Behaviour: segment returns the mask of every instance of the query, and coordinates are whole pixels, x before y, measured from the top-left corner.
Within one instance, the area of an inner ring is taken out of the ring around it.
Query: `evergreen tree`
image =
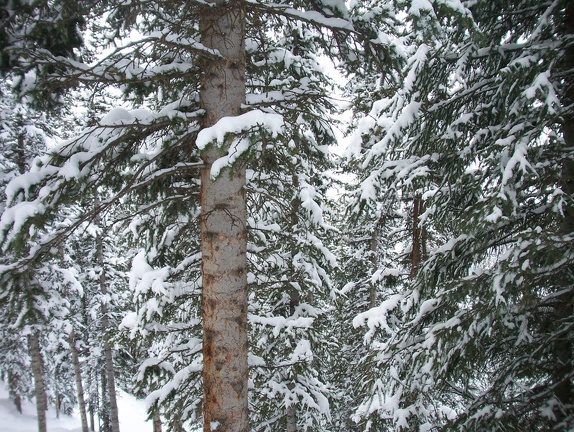
[[[53,259],[18,271],[6,283],[6,289],[0,299],[2,310],[1,320],[4,330],[2,334],[2,373],[7,376],[11,396],[20,411],[22,396],[35,396],[37,409],[39,431],[46,431],[46,418],[45,413],[48,403],[48,379],[44,362],[45,358],[51,355],[46,342],[57,339],[57,333],[51,332],[52,325],[61,326],[66,307],[61,301],[61,287],[54,283],[55,274],[59,269],[53,265]],[[11,88],[12,82],[9,78],[2,82],[2,130],[1,139],[3,147],[1,186],[3,191],[8,195],[14,193],[14,181],[7,185],[7,181],[15,179],[18,175],[26,172],[32,164],[32,158],[46,148],[50,128],[44,117],[29,107],[24,100],[18,100]],[[27,253],[29,249],[26,244],[16,243],[13,250],[5,251],[0,262],[3,271],[9,269],[13,258],[19,253]],[[42,234],[31,231],[31,236],[38,236]],[[33,382],[33,393],[32,387],[27,384]],[[14,362],[14,356],[20,359]]]
[[[262,293],[265,307],[280,301],[280,318],[294,318],[309,323],[317,321],[331,285],[325,270],[334,263],[331,255],[311,230],[326,231],[320,206],[326,186],[320,171],[328,166],[323,145],[333,140],[324,117],[330,108],[312,52],[318,46],[335,56],[350,56],[363,37],[353,26],[343,3],[302,2],[296,5],[267,3],[135,2],[128,4],[114,1],[83,5],[89,8],[89,23],[93,23],[92,46],[116,45],[101,58],[91,58],[88,50],[72,51],[86,56],[73,59],[56,50],[36,49],[43,41],[20,39],[27,43],[10,45],[11,62],[40,72],[30,78],[23,90],[51,89],[56,96],[69,86],[80,85],[97,92],[106,87],[121,87],[128,108],[116,107],[77,137],[54,147],[19,184],[24,194],[10,194],[11,207],[4,213],[1,224],[3,248],[11,248],[39,219],[55,221],[52,230],[34,243],[34,255],[13,261],[9,270],[26,267],[31,259],[43,260],[56,244],[99,214],[133,202],[124,218],[146,242],[134,263],[132,286],[142,309],[136,313],[144,322],[124,321],[124,326],[151,336],[166,334],[166,343],[154,341],[146,345],[158,359],[144,364],[165,370],[171,379],[158,388],[154,400],[182,405],[181,417],[192,419],[199,404],[196,372],[203,370],[203,418],[205,431],[218,426],[225,430],[247,430],[247,228],[246,169],[252,163],[254,174],[249,181],[273,195],[268,179],[293,183],[280,200],[278,210],[287,211],[280,219],[262,212],[252,218],[293,230],[285,245],[279,243],[281,236],[272,239],[270,254],[283,254],[285,262],[275,269],[283,273],[276,286]],[[312,428],[328,417],[323,385],[305,347],[313,345],[314,330],[304,334],[306,325],[285,344],[294,351],[291,371],[276,379],[289,390],[276,406],[290,428]],[[47,16],[57,16],[61,3],[40,3],[21,13],[3,29],[9,44],[18,39],[21,21],[38,27],[38,14],[48,7]],[[270,155],[283,165],[264,167],[270,178],[254,163],[274,141],[285,143]],[[264,21],[270,19],[288,29],[284,38],[272,38]],[[80,213],[64,216],[61,207],[84,197]],[[277,297],[279,285],[289,287],[288,299]],[[189,314],[176,312],[181,304],[190,305]],[[201,280],[198,276],[198,246],[201,253]],[[33,210],[33,219],[19,211],[25,208]],[[289,66],[292,76],[285,75],[280,66]],[[83,25],[71,19],[75,32]],[[196,390],[183,394],[182,385]],[[99,192],[99,202],[87,199]],[[197,301],[201,286],[201,316]],[[267,353],[272,356],[284,341]],[[183,322],[182,332],[172,323]],[[204,339],[199,345],[200,323]]]
[[[357,414],[369,423],[395,429],[418,427],[454,430],[511,430],[532,429],[569,430],[572,426],[571,380],[572,364],[565,352],[571,352],[571,260],[569,220],[572,196],[569,188],[571,101],[572,2],[433,2],[414,10],[413,29],[421,22],[434,42],[427,37],[417,42],[403,90],[397,96],[379,100],[371,113],[374,118],[367,130],[375,133],[374,145],[365,149],[365,167],[407,187],[424,181],[425,218],[438,233],[416,278],[389,307],[381,309],[372,326],[398,318],[403,323],[397,330],[379,329],[383,338],[374,355],[382,377],[390,378],[382,392],[368,395]],[[377,159],[391,148],[400,150],[400,160]]]

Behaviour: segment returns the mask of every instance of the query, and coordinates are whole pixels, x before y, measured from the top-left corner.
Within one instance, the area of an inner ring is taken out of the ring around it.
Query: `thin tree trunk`
[[[104,337],[103,345],[105,372],[107,387],[107,395],[109,400],[110,416],[112,432],[120,432],[116,390],[112,348],[109,342],[106,334],[110,326],[107,304],[102,301],[101,310],[102,316],[101,320],[102,330]],[[103,295],[107,294],[107,286],[106,277],[104,269],[103,242],[100,233],[96,238],[97,257],[98,263],[101,269],[100,280],[100,290]]]
[[[182,423],[180,418],[178,418],[173,421],[173,425],[171,431],[172,432],[184,432],[183,429]]]
[[[292,405],[287,408],[286,413],[286,432],[297,432],[297,409],[296,405]]]
[[[95,432],[95,414],[97,409],[98,403],[98,393],[97,376],[97,372],[92,370],[90,375],[94,377],[91,381],[92,385],[91,386],[93,390],[90,394],[90,404],[89,408],[90,420],[90,431]],[[94,385],[93,383],[97,383]]]
[[[24,123],[23,118],[18,114],[17,121],[17,126],[21,131],[18,136],[18,144],[15,151],[16,155],[16,162],[18,169],[19,174],[23,174],[27,171],[26,148],[25,132],[23,131]]]
[[[153,414],[153,419],[152,417],[153,425],[153,432],[162,432],[162,425],[160,416],[159,412],[155,411]]]
[[[9,395],[19,413],[22,414],[21,397],[18,391],[18,383],[19,379],[17,375],[13,372],[8,372],[8,377]]]
[[[298,404],[294,403],[287,407],[285,412],[286,424],[286,432],[297,432],[298,408]],[[290,298],[290,315],[293,316],[296,310],[300,303],[300,293],[297,289],[293,287],[289,292]],[[295,372],[295,375],[291,377],[291,382],[289,382],[287,386],[291,391],[295,386],[294,382],[297,380],[297,375]],[[292,343],[292,348],[295,349],[294,343]]]
[[[370,244],[370,259],[372,266],[372,271],[375,272],[378,268],[378,246],[380,230],[379,229],[379,223],[378,221],[371,235]],[[369,295],[368,300],[369,308],[374,308],[377,304],[377,284],[372,282],[369,285]]]
[[[55,402],[56,418],[59,419],[60,413],[60,402],[61,404],[60,397],[58,383],[58,368],[56,365],[54,372],[54,386]]]
[[[411,265],[410,277],[413,278],[417,275],[423,260],[426,258],[427,249],[426,246],[426,229],[420,225],[420,217],[423,212],[424,214],[424,203],[420,195],[416,195],[413,201],[412,228],[412,242]]]
[[[91,432],[95,432],[95,415],[94,408],[91,404],[89,409],[90,421],[90,430]]]
[[[35,332],[29,335],[29,346],[31,358],[31,365],[34,379],[35,389],[36,403],[38,422],[38,432],[46,432],[47,428],[46,412],[47,408],[47,398],[44,381],[43,372],[43,365],[40,348],[39,339],[39,334]]]
[[[200,220],[202,263],[202,300],[203,340],[204,432],[245,432],[249,430],[248,413],[247,316],[246,199],[244,186],[246,181],[245,166],[236,166],[225,170],[215,179],[211,178],[210,172],[213,162],[225,154],[227,149],[210,146],[201,153],[204,164],[201,174],[201,215]],[[217,49],[223,58],[219,60],[204,59],[202,66],[201,90],[200,94],[202,106],[205,110],[204,127],[212,126],[223,117],[238,115],[245,100],[245,7],[243,2],[216,0],[203,10],[200,16],[201,42],[207,47]]]
[[[111,424],[109,408],[109,399],[107,389],[107,383],[105,367],[105,361],[104,364],[104,368],[101,372],[100,380],[101,394],[101,400],[99,412],[99,432],[111,432]]]
[[[107,337],[107,332],[110,328],[109,313],[106,301],[104,300],[101,305],[101,325],[103,336],[104,365],[105,371],[107,396],[109,401],[109,410],[112,432],[120,432],[116,390],[112,347]],[[99,282],[101,295],[105,297],[108,292],[105,269],[105,265],[103,245],[103,241],[100,232],[96,237],[96,245],[97,261],[100,268]],[[96,215],[95,221],[99,229],[103,229],[99,215]],[[96,207],[99,203],[99,197],[96,193],[95,200]]]
[[[88,368],[86,380],[87,388],[87,410],[89,418],[89,429],[91,432],[95,432],[95,414],[98,403],[97,401],[98,397],[98,386],[93,384],[94,380],[98,379],[93,377],[98,376],[95,370]],[[83,340],[90,340],[88,328],[91,326],[88,309],[87,298],[84,294],[81,299],[82,309],[83,333]]]
[[[299,217],[299,213],[301,206],[301,200],[298,193],[296,193],[290,204],[290,231],[293,236],[289,245],[291,257],[289,264],[289,274],[294,276],[296,272],[293,263],[293,258],[297,253],[297,244],[295,238],[298,231]],[[297,432],[297,416],[298,404],[294,403],[285,408],[286,432]],[[301,294],[299,290],[293,286],[288,289],[290,298],[289,307],[289,311],[290,317],[294,315],[301,301]],[[299,187],[299,181],[297,175],[292,175],[292,182],[294,190],[297,191]],[[291,381],[286,385],[291,391],[294,387],[294,381],[298,380],[296,374],[291,377]],[[291,343],[291,347],[293,350],[296,346],[293,340]]]
[[[72,331],[69,338],[70,349],[74,371],[77,391],[78,401],[79,408],[82,428],[82,432],[89,432],[87,419],[85,399],[84,398],[84,391],[82,382],[81,369],[75,339]]]

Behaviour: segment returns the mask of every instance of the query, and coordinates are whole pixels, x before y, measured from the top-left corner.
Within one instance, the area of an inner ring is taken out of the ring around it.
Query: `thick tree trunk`
[[[246,216],[245,167],[235,166],[222,172],[218,178],[212,180],[210,173],[212,163],[226,153],[226,149],[211,146],[203,151],[202,156],[205,165],[201,174],[201,206],[202,296],[203,340],[204,432],[245,432],[249,431],[247,391],[248,386],[247,345]],[[205,60],[203,64],[201,86],[201,102],[206,113],[203,126],[208,128],[224,117],[238,115],[245,98],[245,7],[242,1],[218,1],[210,2],[213,6],[204,8],[200,18],[201,42],[207,47],[217,49],[224,58],[219,60]]]
[[[84,391],[82,382],[81,369],[75,340],[73,332],[71,333],[69,339],[70,349],[74,371],[77,391],[78,400],[78,404],[80,413],[82,432],[89,432],[87,419],[85,399],[84,398]]]
[[[39,333],[34,333],[29,336],[29,346],[31,358],[31,365],[34,379],[36,403],[38,422],[38,432],[46,432],[47,428],[46,414],[47,406],[47,398],[44,381],[43,372],[43,365],[40,348],[39,339]]]

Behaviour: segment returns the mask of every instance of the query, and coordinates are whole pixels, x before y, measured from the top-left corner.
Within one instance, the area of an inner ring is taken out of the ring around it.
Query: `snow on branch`
[[[205,149],[208,145],[214,142],[217,146],[222,147],[230,135],[236,135],[247,132],[254,129],[263,129],[270,133],[273,139],[280,135],[284,127],[284,121],[282,116],[278,114],[266,113],[260,110],[254,110],[235,117],[225,117],[221,119],[214,125],[200,131],[196,140],[196,144],[200,151]],[[211,171],[211,177],[216,178],[224,168],[230,166],[238,159],[250,149],[251,143],[248,136],[242,136],[232,141],[226,155],[215,161],[212,166]]]
[[[286,17],[287,18],[303,21],[321,28],[328,28],[334,31],[338,31],[355,32],[355,28],[351,22],[345,19],[336,17],[328,17],[317,11],[304,11],[293,8],[285,4],[269,3],[271,4],[264,4],[256,0],[248,0],[248,3],[254,7],[262,10],[265,12]]]
[[[50,76],[49,80],[55,82],[77,81],[87,83],[104,83],[114,85],[120,83],[134,83],[138,82],[149,83],[157,79],[165,79],[171,73],[173,77],[180,77],[190,70],[194,70],[195,66],[192,60],[173,61],[166,64],[153,64],[140,58],[142,53],[150,50],[165,51],[170,51],[215,59],[223,58],[218,50],[207,47],[192,37],[156,31],[146,36],[136,40],[131,40],[115,49],[91,64],[84,63],[62,56],[55,56],[50,51],[43,49],[37,49],[30,53],[32,61],[38,64],[52,65],[56,64],[65,69],[57,76]]]
[[[187,123],[202,114],[201,110],[186,112],[187,108],[195,105],[193,101],[178,101],[157,112],[142,110],[129,111],[123,108],[114,108],[95,126],[88,128],[79,136],[61,143],[48,154],[36,159],[30,171],[13,179],[5,189],[8,206],[0,216],[0,244],[4,251],[18,238],[31,236],[34,229],[27,229],[38,220],[50,223],[59,218],[57,210],[72,196],[92,196],[90,191],[109,180],[113,182],[119,171],[126,175],[125,167],[130,167],[129,178],[120,190],[110,197],[105,198],[80,215],[60,221],[58,228],[36,240],[33,248],[30,248],[28,256],[3,267],[0,273],[23,268],[40,254],[49,250],[55,242],[69,234],[95,215],[111,207],[125,195],[136,192],[151,183],[154,179],[149,173],[149,169],[166,150],[161,144],[162,140],[152,143],[146,141],[152,136],[169,135],[175,119],[185,119]],[[195,121],[187,126],[186,136],[194,135],[197,129]],[[188,164],[180,169],[190,169]]]

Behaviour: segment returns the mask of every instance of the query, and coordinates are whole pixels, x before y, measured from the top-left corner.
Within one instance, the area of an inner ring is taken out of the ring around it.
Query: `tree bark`
[[[152,417],[153,425],[153,432],[162,432],[162,425],[160,416],[159,412],[155,411],[153,414],[153,419]]]
[[[47,398],[43,374],[43,365],[40,348],[39,339],[39,334],[35,332],[29,336],[29,346],[31,358],[31,365],[34,379],[35,389],[36,403],[38,422],[38,432],[46,432],[47,428],[46,412],[47,408]]]
[[[210,172],[213,162],[225,154],[228,149],[210,146],[201,153],[204,164],[201,174],[201,214],[200,219],[202,266],[202,282],[203,354],[204,362],[203,375],[204,397],[203,411],[205,432],[245,432],[249,431],[247,390],[248,386],[247,345],[247,317],[246,198],[244,186],[246,181],[245,166],[235,166],[225,170],[215,179],[211,178]],[[202,126],[208,128],[224,117],[238,115],[245,100],[245,7],[243,2],[215,0],[200,15],[201,42],[207,47],[217,49],[224,59],[203,61],[200,96],[202,105],[206,113]]]
[[[420,195],[416,195],[413,201],[412,230],[412,242],[411,265],[410,275],[412,279],[417,275],[422,262],[426,257],[426,230],[424,226],[420,226],[420,217],[423,212],[424,214],[424,203]]]
[[[109,399],[110,417],[112,432],[120,432],[116,390],[114,369],[112,347],[108,340],[106,333],[110,328],[109,313],[106,301],[104,300],[101,305],[101,326],[104,339],[103,340],[104,361],[107,395]],[[101,295],[104,297],[108,294],[107,282],[106,277],[103,244],[101,233],[96,234],[96,246],[97,262],[100,269],[99,282]],[[99,229],[103,229],[99,215],[96,215],[95,222]],[[99,203],[99,198],[96,194],[95,200],[96,207]]]
[[[105,366],[105,359],[104,362],[104,366],[100,376],[101,398],[98,412],[99,428],[99,432],[112,432],[111,423],[109,400],[108,389]]]
[[[80,413],[82,432],[89,432],[87,419],[85,399],[84,398],[84,391],[82,381],[81,370],[78,353],[76,346],[75,338],[73,333],[71,333],[69,339],[70,349],[74,371],[77,391],[79,409]]]
[[[299,188],[299,180],[296,174],[292,174],[292,181],[293,187],[296,192],[290,204],[290,231],[292,235],[289,246],[291,258],[289,261],[289,277],[295,276],[296,272],[294,267],[293,260],[298,251],[296,238],[298,230],[299,218],[299,214],[301,206],[301,200],[297,192]],[[285,408],[286,432],[297,432],[298,408],[298,404],[293,403]],[[289,298],[289,315],[293,316],[301,302],[301,294],[298,288],[292,286],[288,288]],[[294,383],[297,379],[297,375],[295,371],[290,382],[287,383],[287,387],[292,391],[294,387]],[[294,341],[291,341],[291,347],[293,350],[296,346]]]
[[[104,300],[101,306],[101,310],[102,316],[101,320],[102,330],[104,337],[103,346],[105,371],[110,410],[110,416],[112,432],[120,432],[116,390],[112,348],[107,338],[106,332],[110,327],[107,304]],[[104,268],[103,243],[100,233],[96,238],[97,258],[101,273],[99,282],[102,295],[108,294],[107,283]]]
[[[58,384],[58,368],[56,365],[54,372],[54,389],[55,401],[56,419],[60,419],[60,407],[61,401]]]
[[[376,272],[378,268],[378,247],[380,231],[379,227],[380,221],[377,221],[372,233],[371,236],[369,248],[370,248],[370,261],[372,265],[372,271]],[[377,284],[371,281],[369,285],[368,305],[369,309],[373,308],[377,306]]]
[[[286,432],[297,432],[297,409],[296,405],[290,405],[286,410]]]
[[[90,427],[90,431],[95,432],[96,429],[95,424],[95,414],[98,404],[98,384],[92,386],[94,391],[90,393],[89,398],[89,405]],[[92,371],[91,375],[93,375],[92,381],[97,381],[97,374]]]

